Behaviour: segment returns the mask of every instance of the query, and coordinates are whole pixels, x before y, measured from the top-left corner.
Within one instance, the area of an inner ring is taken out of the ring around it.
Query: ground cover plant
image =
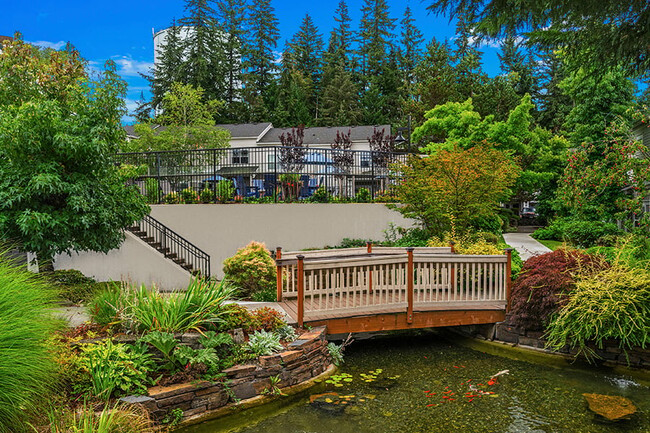
[[[52,388],[56,377],[56,366],[48,342],[59,323],[53,319],[50,310],[54,296],[46,281],[12,264],[0,254],[0,432],[5,433],[21,431],[25,429],[27,417],[39,408],[39,404]]]
[[[557,218],[546,227],[538,229],[533,233],[532,237],[541,240],[551,240],[567,242],[576,247],[587,248],[607,242],[610,237],[619,235],[623,232],[614,224],[595,221],[580,220],[571,218]]]
[[[513,285],[511,299],[510,323],[528,330],[543,330],[549,322],[551,317],[567,299],[563,296],[575,289],[576,280],[575,273],[580,271],[582,276],[608,267],[602,257],[586,254],[577,250],[560,249],[549,253],[532,257],[525,262],[519,275]]]

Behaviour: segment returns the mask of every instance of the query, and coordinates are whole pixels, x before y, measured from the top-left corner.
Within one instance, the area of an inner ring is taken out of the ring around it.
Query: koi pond
[[[278,433],[335,433],[462,432],[496,432],[519,433],[578,432],[584,433],[617,432],[650,432],[650,387],[634,379],[593,368],[566,367],[560,368],[497,356],[450,343],[435,334],[423,334],[357,341],[347,348],[345,362],[334,376],[298,396],[280,397],[278,401],[224,418],[183,429],[183,433],[251,432]],[[592,393],[628,397],[638,410],[630,419],[612,423],[600,419],[588,409],[583,393]]]

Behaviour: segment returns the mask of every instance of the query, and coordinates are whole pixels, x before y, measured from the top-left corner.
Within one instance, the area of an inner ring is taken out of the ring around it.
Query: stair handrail
[[[136,223],[140,230],[146,232],[148,237],[153,237],[155,242],[160,244],[164,256],[175,255],[178,259],[182,259],[191,266],[193,270],[197,270],[203,278],[210,278],[210,255],[173,230],[158,220],[147,214],[143,219]]]

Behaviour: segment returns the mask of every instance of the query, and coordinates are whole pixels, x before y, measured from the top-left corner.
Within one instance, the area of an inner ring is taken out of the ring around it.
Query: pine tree
[[[470,20],[468,16],[461,16],[458,21],[456,31],[456,47],[453,58],[455,62],[456,78],[456,101],[463,101],[468,98],[473,97],[484,83],[485,75],[482,71],[481,52],[475,47]]]
[[[271,4],[271,0],[253,0],[248,19],[248,28],[249,40],[245,55],[244,68],[246,72],[244,79],[246,98],[251,110],[252,120],[263,121],[267,112],[267,103],[264,97],[268,97],[267,92],[272,83],[275,66],[274,50],[277,46],[277,42],[279,37],[278,22]]]
[[[542,54],[541,58],[542,62],[542,76],[546,78],[542,81],[539,99],[539,110],[538,121],[541,126],[556,133],[561,131],[567,115],[571,109],[572,102],[570,97],[561,89],[560,84],[567,76],[566,68],[561,59],[555,52],[551,51]]]
[[[151,106],[155,111],[159,108],[165,93],[171,89],[171,85],[175,82],[186,83],[186,77],[183,72],[184,56],[184,45],[180,35],[181,27],[177,26],[175,19],[169,28],[166,29],[166,35],[157,53],[158,61],[149,75],[143,75],[149,81],[152,95]]]
[[[351,72],[348,70],[342,60],[338,65],[331,67],[328,78],[322,92],[322,118],[320,124],[327,126],[331,126],[346,125],[351,126],[358,125],[361,119],[361,113],[358,100],[359,97],[357,87],[353,81]]]
[[[520,97],[527,93],[536,98],[539,90],[537,80],[535,74],[535,64],[532,56],[528,55],[521,51],[521,42],[518,43],[514,36],[509,35],[501,42],[501,53],[497,53],[501,64],[501,69],[504,73],[513,75],[514,84],[514,88],[516,92]]]
[[[325,60],[329,66],[337,66],[342,60],[346,66],[349,66],[351,59],[353,33],[351,30],[351,20],[347,4],[345,0],[341,0],[335,13],[334,19],[337,25],[331,32]]]
[[[245,38],[244,26],[246,7],[246,0],[217,0],[217,7],[218,15],[224,34],[223,48],[224,56],[224,63],[223,68],[226,74],[226,92],[224,97],[229,120],[233,121],[237,119],[241,97],[242,78],[241,74],[242,64],[242,56],[244,49],[244,36]]]
[[[272,120],[275,126],[282,127],[286,127],[300,125],[310,126],[313,122],[313,114],[308,100],[313,91],[313,87],[309,77],[305,77],[297,68],[297,65],[291,45],[288,42],[283,52],[282,59],[282,67],[279,82],[277,96],[272,112]]]
[[[321,79],[322,70],[321,59],[323,48],[323,42],[322,37],[309,14],[306,14],[298,31],[293,37],[291,43],[296,70],[300,72],[306,77],[310,78],[316,92]]]
[[[186,8],[187,16],[181,19],[178,23],[191,28],[185,41],[186,49],[186,58],[183,69],[187,77],[186,82],[196,87],[202,87],[205,91],[205,98],[209,100],[216,100],[223,99],[225,93],[224,89],[225,85],[223,66],[223,46],[224,34],[217,26],[215,10],[211,6],[212,0],[186,0]]]
[[[422,51],[421,46],[424,40],[423,35],[415,24],[415,19],[413,18],[411,9],[407,5],[401,24],[402,29],[401,36],[401,46],[400,67],[404,81],[404,84],[410,88],[414,81],[414,70],[420,59]]]
[[[137,106],[133,113],[132,113],[137,123],[145,123],[149,121],[151,117],[151,107],[150,103],[146,101],[143,91],[141,91],[140,99],[136,102]]]
[[[385,0],[364,0],[364,5],[362,9],[363,16],[361,22],[359,36],[361,40],[359,50],[362,61],[361,62],[362,74],[364,77],[364,82],[368,82],[368,77],[379,75],[382,71],[382,68],[386,54],[392,46],[392,41],[394,37],[393,31],[395,27],[395,19],[390,18],[387,4]]]

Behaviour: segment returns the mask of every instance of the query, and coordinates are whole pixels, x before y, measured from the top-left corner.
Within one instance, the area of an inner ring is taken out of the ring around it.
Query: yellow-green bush
[[[239,249],[235,255],[225,260],[223,270],[225,274],[225,278],[230,281],[241,290],[241,294],[248,297],[258,292],[274,288],[276,283],[276,267],[275,263],[266,247],[263,243],[252,241],[246,247]]]
[[[650,342],[650,268],[632,268],[618,260],[609,268],[597,273],[578,276],[575,289],[567,295],[567,301],[552,319],[547,329],[547,344],[557,350],[567,344],[589,357],[595,354],[588,346],[588,342],[593,342],[601,349],[605,340],[612,339],[618,340],[621,348],[627,349],[635,346],[646,347]]]

